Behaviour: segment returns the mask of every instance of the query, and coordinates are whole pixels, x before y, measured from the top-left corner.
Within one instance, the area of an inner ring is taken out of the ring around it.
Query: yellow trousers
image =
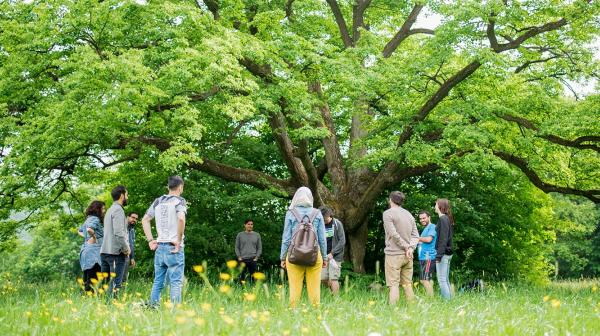
[[[290,307],[295,307],[301,296],[304,278],[306,278],[308,296],[311,304],[316,305],[320,304],[321,273],[323,260],[319,251],[317,258],[317,263],[313,266],[301,266],[292,264],[286,259],[286,264],[289,286]]]

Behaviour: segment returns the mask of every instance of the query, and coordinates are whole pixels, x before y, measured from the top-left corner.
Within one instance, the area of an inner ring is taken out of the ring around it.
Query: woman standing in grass
[[[437,237],[436,246],[436,270],[438,283],[441,291],[441,295],[446,299],[451,299],[451,294],[449,278],[450,264],[452,256],[452,245],[454,218],[453,217],[449,200],[444,198],[436,200],[435,210],[439,217],[439,221],[435,229]]]
[[[91,285],[92,279],[97,279],[97,273],[101,271],[100,262],[100,250],[103,238],[103,228],[102,223],[105,210],[105,203],[97,200],[90,203],[86,211],[86,220],[79,229],[79,233],[84,239],[84,241],[80,251],[80,262],[81,268],[84,274],[84,281],[85,291],[87,292],[93,289]]]
[[[321,269],[327,266],[326,242],[324,221],[321,212],[317,209],[313,208],[313,195],[309,188],[305,187],[301,187],[296,192],[286,214],[282,239],[280,258],[282,268],[287,269],[290,295],[290,306],[295,307],[301,295],[304,278],[306,278],[307,290],[310,302],[314,305],[320,305],[320,285]],[[295,264],[289,262],[288,250],[292,242],[293,236],[302,220],[311,222],[317,238],[318,246],[316,261],[314,265],[304,266]]]

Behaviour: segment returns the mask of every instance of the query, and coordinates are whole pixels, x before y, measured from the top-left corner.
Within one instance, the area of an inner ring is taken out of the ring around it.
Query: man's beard
[[[128,198],[125,198],[122,205],[125,206],[128,204]]]

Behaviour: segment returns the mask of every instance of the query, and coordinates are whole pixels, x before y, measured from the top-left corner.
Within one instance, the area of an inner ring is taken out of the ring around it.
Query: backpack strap
[[[302,222],[302,219],[300,215],[295,208],[293,209],[290,210],[290,211],[294,217],[295,217],[299,224],[300,223]]]
[[[310,223],[312,224],[317,215],[318,215],[319,211],[318,209],[314,209],[313,207],[313,210],[309,218]]]

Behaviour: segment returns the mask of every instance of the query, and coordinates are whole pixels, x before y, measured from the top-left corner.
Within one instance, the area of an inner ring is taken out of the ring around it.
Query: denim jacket
[[[318,242],[323,260],[326,260],[327,254],[324,221],[323,217],[320,211],[311,207],[297,207],[296,209],[301,216],[308,215],[309,217],[313,210],[317,210],[317,214],[313,221],[313,228],[316,232]],[[298,224],[298,221],[292,213],[288,210],[285,217],[284,228],[282,236],[282,243],[281,247],[280,260],[285,260],[289,246],[291,242],[292,236]]]

